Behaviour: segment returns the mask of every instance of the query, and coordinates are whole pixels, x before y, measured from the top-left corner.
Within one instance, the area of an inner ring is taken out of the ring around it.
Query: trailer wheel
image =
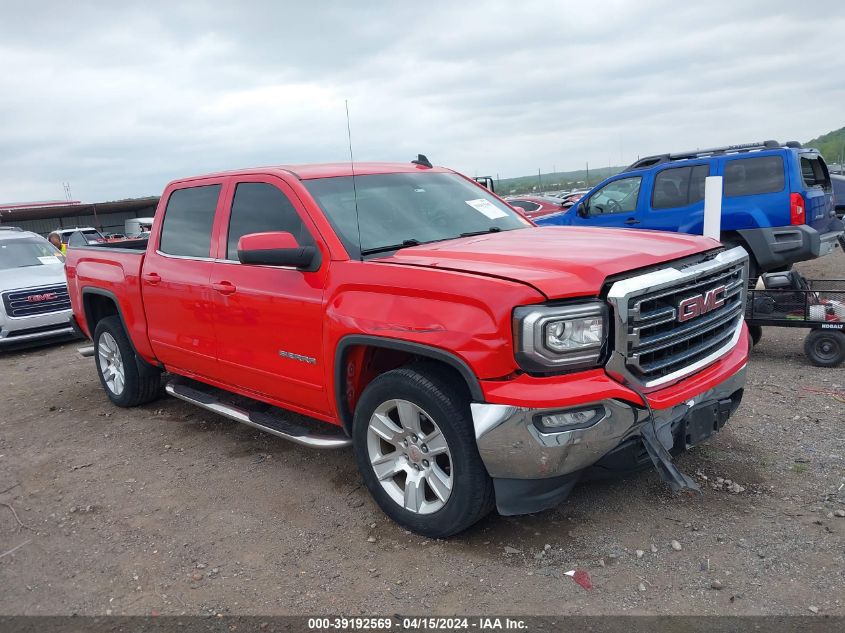
[[[748,325],[748,329],[751,341],[752,346],[757,346],[762,338],[763,333],[762,326],[758,325]]]
[[[807,356],[814,365],[822,367],[837,367],[845,361],[845,335],[842,331],[814,329],[808,335],[805,340],[804,349]]]

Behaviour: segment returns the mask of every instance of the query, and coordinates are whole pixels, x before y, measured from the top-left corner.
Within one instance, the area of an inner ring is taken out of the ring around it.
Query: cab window
[[[641,176],[634,177],[624,178],[610,182],[591,196],[588,202],[588,214],[593,215],[603,215],[621,213],[635,213],[641,182]]]
[[[165,212],[159,248],[162,253],[183,257],[206,258],[210,257],[210,250],[212,227],[221,186],[217,184],[176,190],[170,195]]]
[[[237,261],[237,243],[243,235],[266,232],[287,232],[292,234],[300,246],[312,246],[316,244],[288,197],[279,188],[267,183],[239,183],[236,188],[229,223],[226,259]]]

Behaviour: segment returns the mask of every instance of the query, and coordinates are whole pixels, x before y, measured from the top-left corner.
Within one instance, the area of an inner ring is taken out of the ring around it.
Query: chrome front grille
[[[747,255],[742,248],[721,252],[711,260],[685,267],[666,268],[616,282],[610,289],[608,300],[615,309],[615,348],[607,369],[628,381],[649,389],[657,388],[678,380],[703,368],[728,352],[739,338],[744,311],[747,280]]]
[[[45,314],[70,309],[71,305],[66,284],[61,284],[11,291],[2,294],[3,302],[6,313],[9,317],[17,318]]]

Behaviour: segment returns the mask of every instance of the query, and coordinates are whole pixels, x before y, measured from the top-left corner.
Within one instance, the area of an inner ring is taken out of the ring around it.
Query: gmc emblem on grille
[[[31,295],[27,296],[26,301],[30,303],[36,303],[46,301],[54,300],[58,297],[58,293],[43,293],[45,294]]]
[[[677,320],[680,322],[685,322],[712,311],[724,305],[726,300],[725,298],[726,286],[722,285],[711,289],[702,294],[697,295],[683,299],[678,306],[678,315]]]

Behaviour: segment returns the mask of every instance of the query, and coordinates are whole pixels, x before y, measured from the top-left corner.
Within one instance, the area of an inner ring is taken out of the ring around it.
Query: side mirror
[[[577,207],[576,212],[580,217],[585,218],[589,217],[589,204],[587,200],[583,202],[576,203]]]
[[[319,265],[319,250],[313,246],[300,246],[292,234],[287,232],[266,232],[243,235],[238,242],[238,260],[243,264],[292,267],[305,271],[315,271]]]
[[[474,180],[478,183],[486,188],[492,192],[495,192],[495,187],[493,178],[489,176],[484,176],[480,177],[475,177]]]

